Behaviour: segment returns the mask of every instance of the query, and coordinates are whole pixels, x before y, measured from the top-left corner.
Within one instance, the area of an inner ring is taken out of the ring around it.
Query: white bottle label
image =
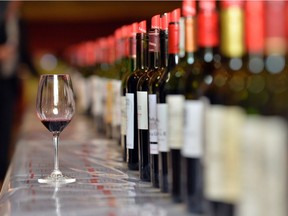
[[[158,142],[157,131],[157,105],[156,94],[149,94],[149,131],[150,143],[156,143]]]
[[[167,104],[157,104],[157,120],[158,138],[158,144],[159,152],[168,152],[167,137]]]
[[[167,103],[168,107],[168,131],[167,136],[168,144],[169,148],[176,149],[181,149],[181,148],[183,144],[183,140],[184,132],[183,134],[184,116],[184,103],[185,99],[183,95],[168,95],[166,98]]]
[[[121,135],[126,135],[127,125],[127,113],[126,100],[126,96],[121,96]]]
[[[159,153],[158,148],[158,144],[151,144],[150,142],[150,154],[155,155],[157,155]]]
[[[147,92],[143,91],[137,91],[137,107],[138,125],[138,129],[144,130],[148,130],[148,96]]]
[[[193,158],[197,158],[202,157],[203,153],[203,141],[204,141],[203,137],[204,115],[204,102],[200,100],[188,100],[185,102],[184,109],[184,143],[182,149],[182,154],[184,157]]]
[[[134,149],[134,94],[132,93],[126,93],[126,98],[127,116],[127,133],[126,135],[127,149]]]

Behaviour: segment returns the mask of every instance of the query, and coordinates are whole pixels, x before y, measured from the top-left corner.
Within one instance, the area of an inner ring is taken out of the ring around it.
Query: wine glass
[[[36,107],[37,114],[39,118],[45,127],[53,134],[54,151],[54,169],[50,175],[44,178],[38,179],[38,183],[71,183],[77,180],[63,175],[59,168],[58,150],[59,136],[63,129],[68,125],[72,118],[75,112],[75,106],[74,95],[71,78],[68,74],[49,74],[47,75],[41,75],[39,83],[37,96]]]

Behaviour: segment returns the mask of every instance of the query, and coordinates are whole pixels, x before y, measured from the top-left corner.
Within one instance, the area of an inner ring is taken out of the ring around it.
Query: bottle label
[[[121,124],[121,81],[119,80],[113,80],[112,85],[113,83],[113,96],[112,117],[112,125],[115,126],[120,126]]]
[[[126,135],[127,125],[127,113],[126,100],[126,96],[122,96],[121,99],[121,135]]]
[[[218,14],[217,12],[212,10],[213,11],[203,11],[199,12],[198,17],[198,24],[199,28],[198,35],[198,45],[202,47],[214,47],[218,46],[219,42],[218,22],[219,22],[218,18]]]
[[[234,203],[239,199],[240,193],[240,181],[241,147],[242,130],[245,119],[245,114],[244,110],[238,107],[211,106],[206,113],[207,117],[206,124],[206,151],[205,162],[207,169],[205,172],[207,189],[206,190],[207,196],[214,200],[220,200],[225,202]]]
[[[174,149],[181,149],[181,148],[183,144],[183,137],[184,111],[184,103],[185,99],[183,95],[168,95],[166,98],[167,103],[168,107],[168,132],[169,132],[167,136],[168,144],[169,148]]]
[[[127,117],[127,128],[126,141],[127,149],[134,149],[134,94],[132,93],[126,93],[126,99]]]
[[[167,104],[157,104],[157,120],[158,138],[159,152],[168,152],[167,137]]]
[[[226,117],[226,113],[227,107],[219,105],[213,105],[209,107],[206,113],[205,136],[205,160],[206,168],[204,172],[205,180],[205,196],[211,200],[221,200],[223,197],[223,191],[225,191],[225,182],[224,175],[225,171],[223,165],[223,153],[225,153],[224,145],[224,141],[225,125],[224,121]]]
[[[148,95],[146,91],[137,91],[137,107],[138,125],[138,129],[144,130],[148,130]]]
[[[191,158],[198,158],[202,157],[203,153],[203,143],[204,139],[203,138],[204,116],[204,108],[205,103],[201,100],[187,100],[184,105],[184,143],[182,149],[182,154],[184,157]]]
[[[171,54],[178,54],[179,50],[179,23],[169,23],[168,32],[168,53]]]
[[[149,35],[149,52],[159,52],[160,50],[160,44],[159,39],[160,41],[159,34],[159,30],[157,30],[155,29],[152,33],[150,30]]]
[[[112,124],[113,108],[113,87],[112,80],[108,80],[106,83],[106,91],[107,91],[105,108],[106,112],[105,118],[105,122],[109,124]]]
[[[154,155],[158,155],[159,151],[158,153],[158,144],[151,144],[150,142],[150,154]]]
[[[157,131],[157,103],[156,94],[149,94],[149,133],[150,143],[156,143],[158,142]],[[157,148],[158,150],[158,147]]]

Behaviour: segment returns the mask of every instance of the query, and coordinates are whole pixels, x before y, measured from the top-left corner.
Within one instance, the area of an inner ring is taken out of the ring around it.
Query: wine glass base
[[[39,179],[38,178],[38,183],[54,184],[55,183],[62,184],[66,184],[76,182],[76,179],[74,178],[69,177],[65,176],[58,177],[56,178],[51,176],[47,176],[47,177]]]

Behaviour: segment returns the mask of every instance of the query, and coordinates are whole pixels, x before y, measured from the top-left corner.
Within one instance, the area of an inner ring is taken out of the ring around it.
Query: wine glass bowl
[[[74,95],[71,78],[68,74],[48,74],[46,75],[41,75],[38,88],[36,104],[36,109],[37,115],[43,124],[53,135],[53,140],[55,153],[54,156],[54,169],[50,175],[42,179],[38,179],[38,183],[71,183],[77,181],[73,178],[70,178],[63,175],[59,168],[58,149],[59,139],[59,135],[70,122],[75,112],[75,104]]]

